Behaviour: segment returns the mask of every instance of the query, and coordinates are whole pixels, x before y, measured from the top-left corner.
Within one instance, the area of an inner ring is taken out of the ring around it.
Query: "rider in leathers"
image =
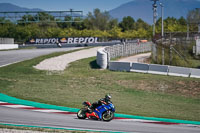
[[[101,99],[97,102],[94,102],[91,106],[90,108],[91,110],[92,111],[99,106],[101,106],[103,104],[107,104],[112,103],[111,100],[111,95],[108,94],[104,96],[106,97]]]

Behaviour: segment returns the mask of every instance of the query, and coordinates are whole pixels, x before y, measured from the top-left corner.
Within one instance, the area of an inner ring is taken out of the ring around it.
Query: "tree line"
[[[3,19],[5,18],[0,18],[0,37],[7,37],[14,38],[18,42],[25,42],[32,38],[41,38],[64,37],[90,37],[90,36],[102,38],[107,40],[112,39],[120,39],[124,38],[128,39],[139,38],[145,38],[147,39],[152,38],[152,25],[145,22],[141,19],[136,20],[129,16],[123,18],[119,23],[118,20],[111,17],[108,12],[101,12],[100,9],[96,9],[92,12],[89,12],[85,18],[73,18],[69,16],[65,16],[65,20],[70,22],[63,22],[57,23],[55,18],[47,13],[41,12],[34,16],[32,15],[24,15],[21,20],[18,20],[18,23],[14,23],[9,20]],[[164,20],[165,32],[187,32],[187,20],[183,17],[178,19],[173,17],[169,17]],[[161,33],[161,18],[158,18],[156,25],[156,33]],[[35,17],[39,18],[41,22],[39,23],[20,23],[27,20],[32,21],[36,21]],[[190,14],[195,11],[190,11],[189,14]],[[193,27],[194,29],[197,27]]]

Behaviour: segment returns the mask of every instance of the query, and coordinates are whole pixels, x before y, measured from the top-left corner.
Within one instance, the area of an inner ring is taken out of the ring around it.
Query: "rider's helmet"
[[[105,99],[108,101],[110,101],[112,97],[110,96],[112,95],[109,94],[105,95]]]

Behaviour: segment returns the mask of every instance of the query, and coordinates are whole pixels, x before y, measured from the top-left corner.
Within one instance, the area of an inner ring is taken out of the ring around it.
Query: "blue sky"
[[[10,3],[14,4],[18,6],[29,8],[38,8],[49,11],[58,10],[67,11],[70,9],[83,11],[85,15],[90,11],[91,12],[94,10],[92,9],[98,8],[102,11],[108,11],[121,5],[122,4],[132,1],[133,0],[0,0],[0,3]]]

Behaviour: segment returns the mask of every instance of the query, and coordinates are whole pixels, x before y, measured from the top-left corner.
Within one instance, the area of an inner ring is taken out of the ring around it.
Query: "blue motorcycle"
[[[89,109],[89,108],[91,105],[91,103],[89,102],[83,102],[84,107],[78,111],[77,116],[80,119],[84,119],[88,118],[89,119],[93,119],[107,121],[107,122],[112,120],[114,117],[115,108],[113,104],[111,103],[107,104],[103,104],[95,109],[91,112]]]

